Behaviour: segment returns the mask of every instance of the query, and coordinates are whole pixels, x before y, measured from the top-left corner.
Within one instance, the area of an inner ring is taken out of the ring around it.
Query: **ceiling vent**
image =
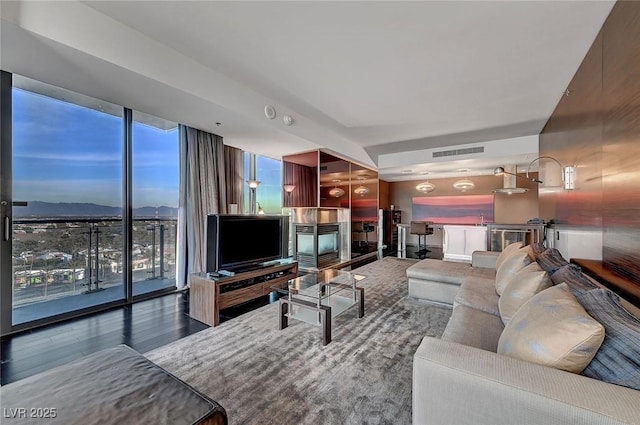
[[[526,193],[530,189],[516,187],[516,174],[517,170],[516,165],[508,165],[504,167],[503,178],[503,187],[493,190],[493,193],[499,193],[508,195]]]
[[[451,157],[449,156],[465,155],[479,153],[484,153],[484,147],[474,147],[470,148],[466,148],[449,150],[444,151],[432,152],[432,158]]]

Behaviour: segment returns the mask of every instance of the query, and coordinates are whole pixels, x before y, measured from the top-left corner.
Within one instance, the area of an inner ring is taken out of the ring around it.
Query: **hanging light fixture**
[[[453,183],[453,187],[458,190],[465,192],[469,190],[472,190],[475,186],[474,182],[470,180],[465,178],[457,181]]]
[[[363,185],[361,185],[357,187],[354,190],[355,195],[364,196],[370,192],[370,189]]]
[[[458,180],[452,184],[455,189],[462,191],[460,192],[465,192],[469,190],[472,190],[475,186],[474,182],[468,179],[465,174],[465,177],[465,178]],[[466,174],[469,171],[466,169],[461,169],[457,171],[463,172]]]
[[[428,181],[424,181],[426,182],[419,183],[416,187],[417,190],[424,193],[428,193],[433,191],[436,187],[434,184]]]
[[[342,197],[345,193],[345,191],[341,188],[337,187],[340,182],[342,181],[338,180],[333,180],[334,184],[335,182],[335,187],[333,188],[329,191],[329,195],[333,197],[338,198]]]

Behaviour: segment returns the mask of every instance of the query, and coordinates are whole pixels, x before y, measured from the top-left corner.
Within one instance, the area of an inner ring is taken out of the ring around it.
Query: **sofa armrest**
[[[481,268],[496,269],[496,263],[497,259],[500,254],[499,252],[487,251],[473,251],[472,254],[472,267]]]
[[[487,351],[429,337],[425,337],[414,355],[413,374],[413,425],[439,424],[490,424],[494,425],[531,424],[640,424],[640,391],[622,387],[563,371],[511,358]]]

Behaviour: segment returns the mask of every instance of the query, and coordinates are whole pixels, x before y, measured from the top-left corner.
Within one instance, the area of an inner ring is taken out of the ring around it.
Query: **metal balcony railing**
[[[118,218],[62,218],[56,219],[19,219],[13,221],[13,273],[14,277],[13,304],[17,305],[42,301],[48,299],[95,292],[106,288],[123,284],[122,220]],[[176,237],[177,219],[137,218],[133,220],[133,244],[131,264],[134,284],[142,281],[175,279]]]

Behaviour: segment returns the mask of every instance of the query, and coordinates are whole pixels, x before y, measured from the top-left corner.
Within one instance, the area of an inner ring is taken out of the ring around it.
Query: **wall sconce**
[[[563,188],[566,190],[571,190],[575,189],[576,167],[574,166],[563,166],[561,162],[553,157],[547,156],[541,156],[531,161],[528,166],[526,172],[526,178],[527,178],[540,184],[544,182],[540,180],[534,179],[529,177],[529,172],[530,168],[533,163],[542,159],[549,159],[553,161],[559,165],[561,169],[561,178],[563,182]]]
[[[419,183],[416,187],[417,190],[424,193],[428,193],[433,191],[436,187],[434,184],[428,181],[424,181],[426,182]]]
[[[345,191],[341,188],[337,187],[337,185],[342,181],[338,180],[333,180],[334,184],[335,182],[335,187],[333,188],[329,191],[329,195],[336,198],[342,197],[345,193]]]
[[[283,187],[284,191],[289,194],[293,192],[296,186],[291,184],[284,184]]]

